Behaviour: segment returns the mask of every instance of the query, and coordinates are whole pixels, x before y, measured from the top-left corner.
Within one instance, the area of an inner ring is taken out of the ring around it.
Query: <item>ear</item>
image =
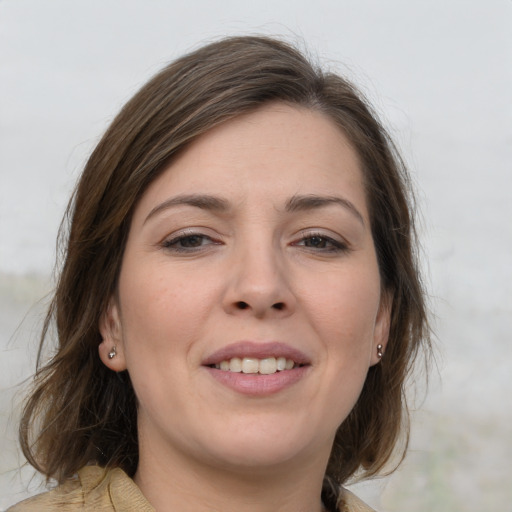
[[[374,334],[373,346],[371,358],[371,365],[374,365],[380,362],[385,353],[389,337],[389,333],[391,320],[391,314],[393,299],[393,294],[387,291],[383,291],[381,297],[375,325]],[[379,345],[383,346],[381,350],[378,349]],[[383,355],[379,357],[379,352]]]
[[[101,361],[110,369],[116,372],[126,370],[126,363],[124,353],[124,349],[121,324],[118,304],[114,297],[110,298],[107,308],[101,316],[99,324],[99,329],[102,336],[102,340],[98,348]]]

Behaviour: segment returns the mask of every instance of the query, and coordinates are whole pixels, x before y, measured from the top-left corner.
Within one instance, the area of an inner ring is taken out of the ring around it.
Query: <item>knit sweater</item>
[[[74,512],[78,511],[91,512],[155,512],[134,481],[118,468],[107,470],[97,466],[87,466],[80,470],[77,477],[54,489],[23,501],[9,508],[7,512],[48,512],[56,510],[64,512]],[[345,504],[340,508],[340,512],[375,512],[351,493],[345,490],[344,492]]]

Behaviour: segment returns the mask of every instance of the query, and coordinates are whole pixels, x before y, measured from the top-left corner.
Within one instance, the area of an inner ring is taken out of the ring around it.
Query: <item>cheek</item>
[[[144,267],[126,264],[121,272],[119,290],[121,316],[122,338],[128,371],[138,398],[140,408],[152,416],[158,417],[162,403],[170,402],[178,406],[174,396],[168,390],[180,388],[180,383],[185,382],[190,364],[190,348],[197,337],[200,323],[197,319],[197,312],[200,308],[201,298],[190,292],[183,279],[166,275],[161,267],[153,265]]]
[[[171,267],[164,262],[151,260],[149,264],[142,265],[141,258],[134,264],[128,259],[122,269],[119,290],[122,321],[122,332],[128,360],[151,356],[156,353],[160,361],[165,360],[166,355],[187,352],[195,340],[199,339],[211,313],[211,308],[219,302],[215,299],[218,294],[217,285],[210,274],[208,279],[196,272],[192,273]]]
[[[319,293],[310,296],[310,323],[324,348],[321,364],[322,370],[322,392],[318,397],[318,402],[322,404],[325,420],[335,430],[346,418],[354,406],[362,390],[371,362],[376,321],[380,298],[380,284],[377,272],[370,267],[359,271],[355,268],[330,279],[324,283],[327,292]]]
[[[323,332],[322,338],[334,348],[345,347],[356,351],[365,347],[366,343],[372,341],[380,299],[380,284],[377,270],[372,267],[359,268],[348,268],[341,272],[327,276],[317,276],[305,285],[303,297],[307,297],[307,309],[310,313],[312,322],[317,330]]]

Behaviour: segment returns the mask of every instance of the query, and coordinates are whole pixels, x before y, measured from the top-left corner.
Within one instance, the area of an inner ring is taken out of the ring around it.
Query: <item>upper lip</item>
[[[202,365],[207,366],[218,364],[223,361],[238,357],[240,358],[249,357],[260,359],[275,357],[282,357],[293,360],[297,364],[310,364],[310,359],[302,351],[285,343],[279,342],[266,342],[244,341],[240,341],[225,346],[209,355],[203,360]]]

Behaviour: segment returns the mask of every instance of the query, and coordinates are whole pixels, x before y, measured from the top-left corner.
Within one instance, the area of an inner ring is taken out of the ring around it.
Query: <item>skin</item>
[[[137,396],[140,460],[135,480],[156,510],[319,511],[322,480],[336,430],[356,403],[370,365],[378,364],[377,344],[386,345],[389,326],[389,302],[382,293],[361,171],[357,156],[341,131],[322,113],[277,103],[227,122],[197,139],[147,190],[136,207],[122,263],[118,292],[100,321],[103,340],[99,348],[101,360],[114,371],[128,370]],[[224,385],[201,363],[214,352],[239,340],[282,342],[306,355],[308,363],[300,379],[269,395],[247,395]],[[171,204],[167,201],[192,194],[221,198],[225,209],[211,209],[211,205]],[[289,208],[292,198],[311,195],[342,199],[313,205]],[[113,345],[118,352],[114,359],[107,358]]]

